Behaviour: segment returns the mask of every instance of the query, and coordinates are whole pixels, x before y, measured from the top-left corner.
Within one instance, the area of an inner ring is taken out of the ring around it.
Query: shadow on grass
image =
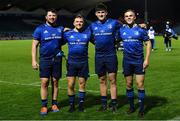
[[[100,96],[91,94],[87,94],[85,98],[85,100],[84,104],[85,108],[91,107],[95,105],[99,105],[100,103]],[[61,100],[59,105],[60,107],[64,107],[69,106],[69,100],[68,96],[66,96],[68,97],[63,100]],[[79,98],[78,100],[78,94],[76,94],[75,101],[75,105],[78,106],[78,102]]]
[[[167,98],[163,97],[155,96],[147,96],[145,99],[145,113],[148,113],[151,109],[156,107],[160,107],[168,103],[168,102]]]
[[[88,94],[87,94],[85,99],[84,106],[86,108],[90,108],[92,107],[97,106],[98,109],[101,105],[101,96],[99,95],[95,95],[90,93]],[[127,101],[126,96],[124,95],[119,95],[118,98],[118,107],[116,108],[119,108],[127,104],[128,104]],[[69,106],[69,101],[68,96],[66,99],[62,100],[61,100],[59,105],[60,107],[64,107]],[[75,105],[78,106],[78,97],[76,94]],[[108,104],[111,102],[110,93],[108,96]]]
[[[168,103],[167,99],[165,97],[153,96],[147,96],[145,99],[145,113],[148,113],[151,109],[156,107],[160,107]],[[86,98],[84,103],[84,107],[86,108],[97,107],[97,110],[101,105],[101,99],[100,95],[95,95],[90,93],[86,95]],[[126,95],[118,95],[118,107],[117,107],[118,109],[124,106],[125,105],[129,105],[127,99]],[[68,97],[65,99],[60,101],[60,105],[58,106],[63,107],[69,106],[69,101]],[[76,96],[75,102],[76,108],[78,105],[78,96]],[[138,103],[135,103],[135,108],[136,110],[139,109],[139,105]],[[109,94],[108,97],[108,101],[110,104],[111,99]],[[137,102],[138,99],[136,95],[135,98],[135,102]]]
[[[146,96],[144,106],[145,104],[144,108],[145,106],[145,114],[149,112],[152,108],[159,107],[160,107],[168,103],[167,99],[165,97],[153,96]],[[136,110],[139,109],[139,103],[137,103],[136,102],[135,107]],[[135,100],[138,100],[137,96],[136,98],[135,96]]]

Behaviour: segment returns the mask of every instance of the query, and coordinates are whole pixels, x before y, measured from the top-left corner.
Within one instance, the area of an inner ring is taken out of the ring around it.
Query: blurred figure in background
[[[170,23],[168,20],[166,23],[165,31],[163,32],[164,42],[166,46],[165,52],[166,51],[171,51],[172,49],[172,41],[171,43],[172,38],[177,39],[178,39],[178,37],[175,33],[174,30],[170,27]]]
[[[153,26],[150,26],[149,30],[148,31],[148,35],[151,42],[152,50],[153,51],[154,51],[155,43],[155,32],[153,28]]]

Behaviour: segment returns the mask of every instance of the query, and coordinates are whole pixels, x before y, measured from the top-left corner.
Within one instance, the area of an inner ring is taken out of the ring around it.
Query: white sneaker
[[[166,48],[165,51],[168,51],[168,48]]]
[[[171,48],[169,48],[169,51],[171,51]]]

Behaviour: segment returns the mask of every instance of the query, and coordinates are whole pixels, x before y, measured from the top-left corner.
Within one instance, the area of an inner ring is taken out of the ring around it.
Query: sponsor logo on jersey
[[[134,32],[135,35],[139,35],[139,32],[137,31]]]
[[[112,29],[112,25],[110,23],[108,26],[109,29]]]
[[[99,32],[103,33],[106,31],[102,30]]]
[[[53,33],[52,36],[56,36],[57,35]]]
[[[127,42],[136,42],[140,40],[136,39],[131,39],[127,38],[129,39],[125,39],[122,41]]]

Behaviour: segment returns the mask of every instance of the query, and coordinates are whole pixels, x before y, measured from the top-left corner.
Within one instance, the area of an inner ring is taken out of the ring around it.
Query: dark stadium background
[[[96,4],[100,2],[104,2],[108,6],[109,10],[109,16],[113,18],[122,20],[123,16],[123,12],[128,9],[133,9],[137,12],[138,16],[137,23],[144,23],[145,3],[147,1],[147,20],[148,26],[153,25],[157,34],[161,34],[165,26],[165,21],[170,21],[171,25],[176,32],[180,34],[180,15],[178,11],[179,4],[177,0],[26,0],[27,1],[21,0],[0,0],[0,39],[22,39],[26,38],[27,39],[31,38],[32,33],[35,27],[39,24],[43,23],[44,21],[45,10],[49,8],[54,8],[58,10],[60,15],[58,20],[60,24],[65,26],[72,27],[72,23],[73,15],[79,12],[83,13],[86,17],[89,22],[96,20],[96,18],[94,15],[94,8]],[[37,9],[42,9],[37,13],[35,12],[39,10]],[[10,38],[6,38],[6,36],[10,36]]]

